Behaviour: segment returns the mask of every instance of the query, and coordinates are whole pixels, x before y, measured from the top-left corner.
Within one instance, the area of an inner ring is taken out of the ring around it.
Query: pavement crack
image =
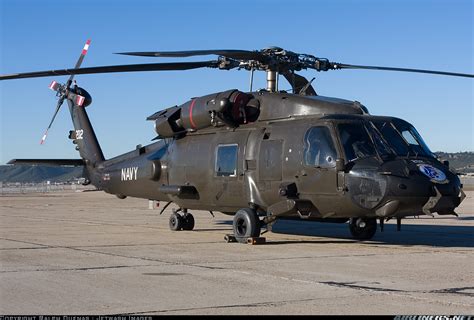
[[[154,265],[119,265],[115,266],[106,266],[88,267],[66,268],[43,269],[39,268],[38,269],[26,270],[16,270],[0,271],[0,273],[8,273],[29,272],[47,272],[68,271],[83,271],[94,270],[111,269],[130,268],[139,267],[156,266]]]
[[[355,282],[340,282],[328,281],[326,282],[320,282],[318,283],[336,287],[349,288],[359,290],[377,291],[384,292],[410,292],[408,291],[395,289],[383,288],[366,286],[356,285]]]
[[[47,249],[50,247],[16,247],[12,248],[0,248],[0,251],[17,250],[32,250],[43,249]]]
[[[207,306],[191,308],[166,309],[164,310],[154,310],[137,312],[125,313],[120,314],[130,315],[149,314],[156,313],[179,312],[188,311],[207,310],[237,308],[246,308],[272,306],[278,306],[282,304],[292,303],[297,302],[309,302],[323,300],[326,298],[312,298],[310,299],[296,299],[292,300],[272,301],[261,302],[241,304],[220,305],[216,306]]]
[[[219,269],[224,270],[228,268],[221,267],[209,266],[204,266],[196,264],[189,263],[177,262],[163,260],[152,258],[143,257],[126,255],[100,251],[97,250],[83,249],[79,247],[46,245],[38,243],[24,241],[5,238],[0,238],[1,240],[5,240],[42,246],[46,248],[57,248],[73,250],[83,252],[99,254],[110,256],[125,258],[141,260],[146,261],[157,262],[170,265],[185,266],[199,268],[218,270]]]
[[[455,294],[464,295],[470,297],[474,297],[474,292],[463,292],[468,290],[473,291],[474,291],[474,287],[456,287],[454,288],[449,288],[436,290],[428,291],[428,293],[442,293]]]

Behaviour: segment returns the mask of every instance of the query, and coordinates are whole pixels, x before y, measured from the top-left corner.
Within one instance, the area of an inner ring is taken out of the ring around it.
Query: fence
[[[75,192],[79,190],[95,189],[91,186],[84,186],[80,184],[53,184],[45,182],[43,183],[4,183],[0,182],[0,194],[3,195],[17,194],[40,193],[65,192]]]

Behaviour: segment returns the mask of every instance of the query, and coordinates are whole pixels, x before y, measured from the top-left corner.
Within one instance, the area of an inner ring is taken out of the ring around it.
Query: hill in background
[[[474,152],[467,152],[447,153],[439,151],[441,152],[435,152],[435,153],[439,159],[449,161],[450,167],[455,169],[454,170],[459,173],[474,173]]]
[[[66,183],[76,181],[82,177],[83,167],[72,167],[60,166],[56,167],[52,166],[48,166],[8,165],[2,165],[0,168],[0,181],[7,183],[17,182],[24,183],[38,183],[46,181]]]

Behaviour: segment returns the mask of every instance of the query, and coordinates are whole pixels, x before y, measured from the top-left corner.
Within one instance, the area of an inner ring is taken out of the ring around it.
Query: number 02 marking
[[[83,139],[83,129],[78,129],[80,130],[76,130],[76,139]]]

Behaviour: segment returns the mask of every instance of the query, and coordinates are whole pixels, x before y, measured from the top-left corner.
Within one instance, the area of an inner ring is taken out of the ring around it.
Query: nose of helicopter
[[[392,161],[388,161],[374,168],[374,163],[354,166],[350,171],[347,181],[352,200],[358,206],[370,210],[378,217],[400,217],[418,215],[432,215],[436,213],[442,215],[455,214],[454,209],[461,203],[465,196],[458,176],[450,171],[446,166],[433,162],[414,160],[398,159]]]
[[[396,216],[401,217],[411,215],[419,215],[423,214],[433,216],[433,212],[442,215],[455,214],[454,210],[462,201],[465,197],[459,178],[445,166],[438,164],[416,161],[405,161],[406,165],[403,169],[403,174],[383,170],[378,173],[387,176],[387,186],[386,199],[383,204],[376,209],[376,216]]]

